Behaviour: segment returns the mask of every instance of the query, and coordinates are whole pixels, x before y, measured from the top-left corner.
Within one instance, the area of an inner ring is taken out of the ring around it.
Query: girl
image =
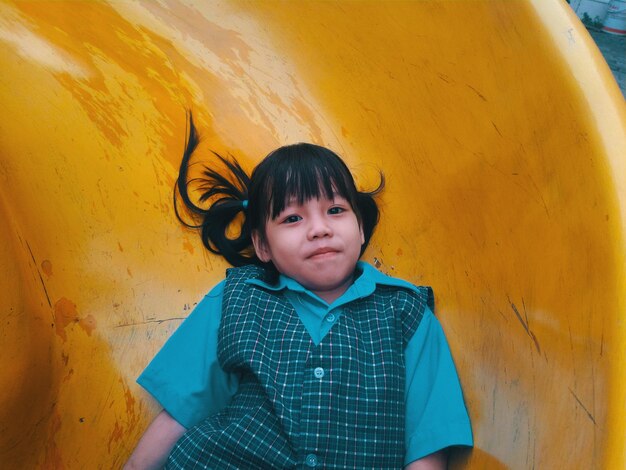
[[[267,156],[248,177],[236,161],[220,158],[226,171],[206,169],[202,178],[200,201],[209,204],[206,209],[191,201],[188,186],[199,178],[188,179],[189,159],[198,143],[192,120],[177,184],[178,193],[187,209],[196,219],[206,249],[223,257],[236,268],[227,270],[226,278],[206,295],[137,380],[165,408],[148,428],[128,462],[126,468],[208,468],[212,469],[373,468],[446,468],[446,448],[453,445],[472,445],[471,428],[454,365],[442,329],[433,315],[432,290],[384,275],[360,260],[380,216],[374,197],[383,187],[384,179],[374,192],[359,192],[345,163],[329,149],[310,144],[297,144],[279,148]],[[231,238],[232,224],[243,219],[238,236]]]

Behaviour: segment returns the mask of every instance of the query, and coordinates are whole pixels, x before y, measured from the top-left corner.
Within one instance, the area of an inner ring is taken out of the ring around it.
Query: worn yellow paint
[[[202,148],[235,153],[250,167],[275,146],[299,140],[317,141],[341,152],[365,184],[381,167],[389,181],[382,199],[383,223],[365,257],[384,271],[435,287],[439,312],[458,364],[475,430],[476,450],[455,457],[456,466],[472,468],[625,468],[626,409],[625,242],[626,224],[626,115],[624,102],[599,52],[564,2],[539,0],[430,1],[416,2],[0,2],[0,217],[0,316],[0,460],[9,468],[116,468],[124,461],[158,406],[134,383],[134,378],[227,266],[205,253],[198,239],[175,223],[170,200],[185,131],[185,108],[193,109],[203,136]]]

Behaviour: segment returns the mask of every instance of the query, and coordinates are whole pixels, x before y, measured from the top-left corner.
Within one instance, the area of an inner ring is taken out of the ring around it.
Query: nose
[[[312,240],[320,238],[328,237],[332,236],[332,229],[326,218],[322,217],[314,217],[309,219],[310,224],[308,234],[309,239]]]

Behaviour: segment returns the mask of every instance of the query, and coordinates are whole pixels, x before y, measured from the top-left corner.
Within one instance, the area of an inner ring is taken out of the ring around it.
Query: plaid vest
[[[379,285],[373,294],[345,305],[341,317],[316,347],[294,309],[284,297],[243,281],[252,278],[263,278],[264,271],[256,266],[228,269],[223,300],[223,309],[218,342],[218,356],[223,369],[240,377],[239,390],[225,409],[188,431],[176,445],[169,458],[168,468],[251,469],[310,469],[315,467],[327,469],[402,469],[404,457],[404,388],[405,384],[404,349],[420,323],[430,290],[419,287],[419,293],[406,289]]]

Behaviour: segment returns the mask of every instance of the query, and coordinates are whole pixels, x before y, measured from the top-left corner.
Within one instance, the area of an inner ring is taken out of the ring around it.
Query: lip
[[[338,250],[328,247],[323,247],[315,250],[307,257],[310,258],[319,258],[324,256],[333,254],[338,253]]]

